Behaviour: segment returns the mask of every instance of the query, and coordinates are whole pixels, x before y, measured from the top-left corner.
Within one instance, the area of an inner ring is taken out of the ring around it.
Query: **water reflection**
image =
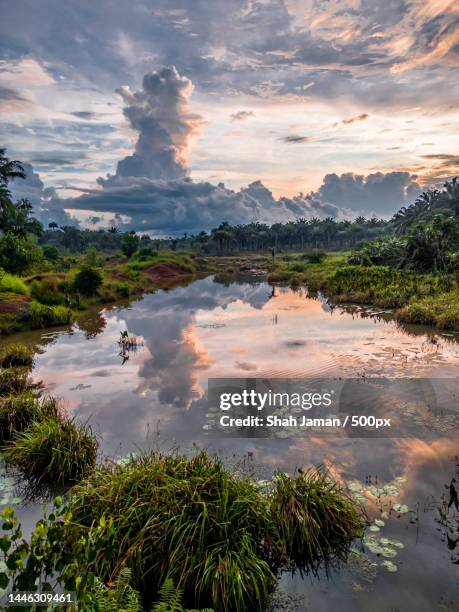
[[[143,448],[180,446],[183,450],[206,446],[218,451],[231,463],[250,457],[249,468],[259,478],[269,478],[275,468],[289,471],[324,462],[341,480],[361,483],[366,506],[372,518],[389,515],[382,530],[385,538],[402,541],[405,547],[397,554],[397,572],[389,573],[376,556],[366,556],[322,581],[283,577],[284,588],[301,595],[302,610],[411,610],[456,609],[458,513],[454,502],[448,507],[451,478],[458,480],[457,469],[458,440],[455,432],[434,430],[434,440],[392,438],[374,439],[315,437],[288,439],[223,439],[210,442],[202,428],[207,411],[206,390],[208,377],[359,377],[457,377],[459,346],[453,334],[437,334],[419,327],[401,327],[392,322],[387,312],[358,308],[333,306],[324,296],[310,297],[305,291],[270,287],[267,283],[208,278],[147,296],[128,306],[83,316],[71,332],[23,335],[23,339],[43,348],[34,372],[79,418],[90,421],[101,442],[103,453],[113,456]],[[138,338],[139,347],[124,360],[117,344],[122,330]],[[402,479],[396,495],[375,496],[370,492]],[[393,504],[407,505],[409,512],[397,516]]]

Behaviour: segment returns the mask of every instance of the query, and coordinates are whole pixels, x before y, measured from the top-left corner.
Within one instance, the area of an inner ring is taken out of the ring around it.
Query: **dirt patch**
[[[172,263],[158,263],[146,269],[145,271],[152,280],[157,281],[166,281],[189,275],[191,273],[186,272],[177,265]]]
[[[0,302],[0,314],[15,313],[26,308],[31,301],[31,297],[21,295],[17,295],[12,299],[8,299]]]

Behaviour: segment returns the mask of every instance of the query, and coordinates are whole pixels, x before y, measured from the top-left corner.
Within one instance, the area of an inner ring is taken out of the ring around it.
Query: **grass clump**
[[[65,420],[57,417],[45,420],[32,422],[28,428],[14,436],[11,442],[4,450],[4,458],[7,463],[16,465],[26,477],[33,478],[39,483],[48,483],[55,486],[64,486],[72,484],[86,477],[95,466],[98,444],[87,425],[77,425],[74,420]]]
[[[72,320],[72,311],[67,307],[58,305],[56,306],[50,306],[41,304],[36,301],[32,301],[29,307],[27,315],[31,329],[44,328],[50,326],[69,324]]]
[[[14,343],[0,349],[0,367],[4,368],[21,367],[21,366],[28,367],[32,367],[34,353],[30,348],[22,344]]]
[[[362,512],[348,496],[336,481],[330,477],[328,472],[311,468],[293,479],[281,472],[275,475],[270,508],[274,538],[273,547],[282,559],[302,568],[307,564],[327,557],[333,551],[335,552],[363,533]]]
[[[0,444],[2,445],[9,441],[17,434],[24,431],[33,422],[42,421],[46,419],[55,419],[59,417],[60,413],[59,407],[57,401],[52,398],[40,398],[31,390],[20,393],[19,395],[7,397],[0,402]]]
[[[43,304],[51,306],[60,305],[64,304],[64,296],[62,293],[61,288],[57,279],[51,277],[41,280],[34,280],[30,286],[30,294],[33,299]]]
[[[29,290],[27,286],[22,279],[15,275],[0,271],[0,292],[11,292],[16,294],[29,295]]]
[[[23,368],[9,368],[0,370],[0,398],[3,398],[7,396],[16,395],[26,391],[40,389],[40,383],[33,383],[28,371]]]
[[[117,574],[121,561],[132,569],[133,585],[149,601],[156,599],[163,580],[168,575],[184,593],[185,601],[198,605],[209,605],[223,611],[261,610],[275,583],[275,575],[262,555],[263,537],[266,527],[268,505],[256,485],[227,471],[219,460],[202,453],[190,459],[180,455],[162,455],[155,453],[134,458],[125,465],[102,466],[98,468],[90,478],[73,489],[71,508],[73,519],[89,529],[95,517],[107,516],[112,520],[117,532],[113,544],[115,552],[108,560],[101,554],[97,560],[97,571],[105,582]]]
[[[123,564],[131,569],[133,586],[148,603],[157,599],[163,582],[168,576],[183,594],[185,603],[194,606],[210,606],[217,610],[237,612],[263,610],[276,584],[277,573],[282,564],[300,563],[305,565],[330,553],[333,547],[343,545],[362,532],[362,519],[359,508],[355,508],[336,483],[322,472],[311,472],[294,479],[278,476],[272,492],[258,486],[250,480],[226,470],[219,459],[201,452],[192,459],[176,454],[164,455],[153,453],[132,458],[122,465],[105,465],[97,468],[88,479],[73,488],[69,508],[73,522],[83,533],[90,534],[93,523],[101,520],[113,526],[110,544],[111,555],[106,554],[105,546],[101,546],[95,556],[95,572],[105,582],[110,582],[117,576]]]

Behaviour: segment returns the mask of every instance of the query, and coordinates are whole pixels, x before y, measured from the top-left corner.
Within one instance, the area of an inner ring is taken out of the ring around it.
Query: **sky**
[[[421,191],[459,173],[458,131],[459,125],[459,4],[452,0],[132,0],[123,3],[115,0],[18,0],[3,7],[0,25],[0,146],[6,146],[8,156],[24,161],[28,179],[12,184],[15,197],[30,197],[42,222],[75,223],[96,227],[111,225],[161,235],[208,230],[225,220],[234,223],[257,221],[271,223],[311,217],[346,219],[362,214],[389,218],[399,207],[411,204]]]

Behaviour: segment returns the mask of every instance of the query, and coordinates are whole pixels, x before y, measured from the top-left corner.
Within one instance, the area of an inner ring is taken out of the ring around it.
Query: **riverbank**
[[[178,254],[171,252],[162,252],[143,259],[113,258],[108,257],[97,265],[86,263],[83,257],[67,271],[63,272],[58,269],[21,278],[10,274],[0,275],[0,335],[4,336],[22,331],[68,325],[90,308],[136,297],[148,292],[188,279],[198,278],[215,270],[211,263],[187,254]],[[79,275],[83,269],[87,274],[78,284]]]
[[[334,303],[369,305],[393,310],[395,318],[402,323],[426,325],[445,330],[459,331],[459,290],[457,282],[453,274],[421,274],[408,270],[399,270],[385,266],[370,266],[348,265],[346,253],[333,253],[327,255],[321,263],[308,263],[299,255],[286,258],[277,257],[275,266],[268,276],[268,281],[272,283],[289,283],[292,287],[305,285],[311,293],[321,291]]]

